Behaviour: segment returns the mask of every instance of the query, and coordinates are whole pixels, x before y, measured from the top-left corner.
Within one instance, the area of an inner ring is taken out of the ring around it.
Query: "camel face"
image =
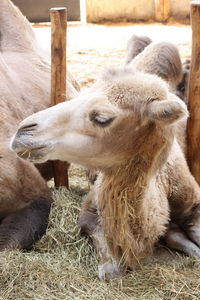
[[[22,121],[19,128],[12,141],[12,148],[21,157],[37,163],[56,159],[65,160],[90,167],[103,168],[111,167],[131,158],[133,154],[137,149],[135,145],[140,145],[139,140],[144,138],[144,132],[148,132],[150,127],[152,131],[152,124],[163,127],[170,126],[173,122],[186,115],[187,111],[185,106],[178,98],[171,100],[167,89],[165,83],[156,76],[139,73],[133,73],[127,70],[119,71],[109,71],[103,75],[92,88],[70,101],[62,103],[33,115]]]
[[[101,166],[107,163],[107,160],[110,156],[112,141],[112,134],[123,120],[128,113],[123,114],[121,110],[115,105],[109,102],[105,96],[99,95],[91,95],[87,94],[78,97],[70,101],[62,103],[33,115],[21,122],[19,129],[11,142],[13,150],[17,152],[20,157],[35,162],[43,162],[50,159],[60,159],[85,165],[93,165],[97,163]]]

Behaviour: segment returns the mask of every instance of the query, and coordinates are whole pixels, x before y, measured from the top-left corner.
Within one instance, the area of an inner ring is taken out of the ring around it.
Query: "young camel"
[[[155,75],[147,74],[137,70],[139,59],[137,59],[136,64],[132,69],[126,68],[122,70],[109,70],[89,89],[73,100],[48,109],[35,114],[22,121],[12,141],[12,147],[19,155],[33,162],[43,162],[49,159],[60,159],[80,164],[92,168],[96,168],[100,173],[92,189],[84,202],[79,222],[80,227],[91,237],[98,252],[100,260],[99,271],[99,279],[108,279],[119,275],[123,268],[128,267],[133,268],[137,265],[139,260],[150,254],[160,237],[166,237],[167,244],[171,247],[183,251],[189,255],[200,257],[200,190],[189,170],[182,150],[176,137],[177,127],[183,119],[185,123],[188,114],[185,104],[177,97],[170,92],[167,84],[161,79]],[[145,51],[149,56],[148,47],[143,52],[142,60],[145,59]],[[153,57],[154,66],[161,63]],[[152,62],[148,55],[149,73]]]
[[[135,69],[144,71],[148,73],[157,75],[169,83],[170,90],[180,97],[183,94],[181,90],[183,90],[184,81],[182,80],[185,70],[182,70],[182,65],[178,49],[173,44],[165,42],[159,43],[152,43],[152,41],[149,37],[145,36],[139,36],[135,35],[132,35],[127,44],[127,49],[125,66],[128,66]],[[97,177],[97,171],[90,169],[87,173],[89,180],[93,184]],[[148,48],[142,53],[146,47]],[[182,100],[186,101],[181,97]],[[151,45],[148,47],[146,46]]]
[[[49,189],[45,181],[32,163],[23,160],[18,157],[15,152],[11,151],[9,145],[11,136],[14,134],[20,121],[29,115],[48,107],[50,104],[50,64],[44,52],[40,48],[35,38],[34,33],[29,23],[16,7],[8,0],[1,0],[0,3],[0,103],[0,209],[0,250],[16,248],[22,249],[28,248],[44,234],[48,223],[48,218],[52,201]],[[42,173],[49,176],[49,170],[43,165]],[[74,89],[70,83],[69,91],[73,94]]]

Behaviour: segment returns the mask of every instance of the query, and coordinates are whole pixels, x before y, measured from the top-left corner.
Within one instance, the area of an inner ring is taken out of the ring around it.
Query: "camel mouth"
[[[27,149],[26,150],[17,152],[17,155],[23,158],[26,158],[27,156],[28,155],[34,151],[36,150],[40,150],[46,147],[43,146],[41,146],[39,147]]]
[[[38,163],[44,162],[49,159],[44,158],[46,157],[47,149],[47,147],[45,146],[39,146],[41,147],[37,147],[28,149],[22,151],[18,151],[16,152],[19,157],[23,159],[27,160],[31,162]]]

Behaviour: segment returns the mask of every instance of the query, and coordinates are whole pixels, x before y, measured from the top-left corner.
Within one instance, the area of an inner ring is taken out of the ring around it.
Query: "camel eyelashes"
[[[112,117],[101,115],[97,112],[96,113],[95,111],[90,114],[90,121],[94,123],[93,124],[97,125],[101,127],[105,127],[111,124],[115,118],[116,117]]]

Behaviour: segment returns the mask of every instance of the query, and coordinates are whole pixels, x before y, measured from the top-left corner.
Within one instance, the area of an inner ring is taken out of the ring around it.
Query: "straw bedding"
[[[120,278],[112,280],[108,283],[99,281],[97,274],[97,260],[95,251],[86,238],[80,236],[76,225],[82,199],[90,187],[82,169],[73,166],[70,171],[70,192],[64,189],[53,192],[55,202],[51,212],[50,222],[47,233],[29,252],[11,251],[5,251],[0,254],[0,300],[24,300],[28,299],[39,300],[69,300],[73,299],[82,300],[127,300],[199,300],[200,282],[200,262],[168,250],[160,246],[154,256],[152,257],[137,270],[126,274]],[[190,40],[190,32],[187,26],[140,25],[130,26],[102,26],[92,25],[81,27],[69,27],[69,47],[70,59],[69,63],[76,78],[82,79],[81,86],[89,85],[93,82],[97,72],[108,59],[110,64],[116,64],[124,58],[126,41],[133,32],[140,35],[148,34],[153,40],[163,37],[177,42],[184,57],[190,52],[190,44],[186,41]],[[36,30],[44,45],[50,45],[50,29],[46,28]]]
[[[170,251],[160,246],[153,257],[151,258],[138,269],[108,283],[104,282],[100,282],[97,276],[97,262],[96,253],[86,238],[79,235],[78,229],[76,225],[82,199],[87,191],[89,186],[82,169],[73,166],[70,171],[70,179],[71,191],[63,189],[53,192],[55,202],[51,214],[49,227],[46,235],[36,244],[32,250],[28,252],[12,251],[2,252],[0,258],[0,300],[14,299],[18,300],[33,299],[39,300],[58,299],[88,299],[92,300],[101,299],[126,300],[124,299],[151,300],[157,299],[170,300],[190,300],[199,299],[200,279],[200,262],[194,259],[188,258]]]

